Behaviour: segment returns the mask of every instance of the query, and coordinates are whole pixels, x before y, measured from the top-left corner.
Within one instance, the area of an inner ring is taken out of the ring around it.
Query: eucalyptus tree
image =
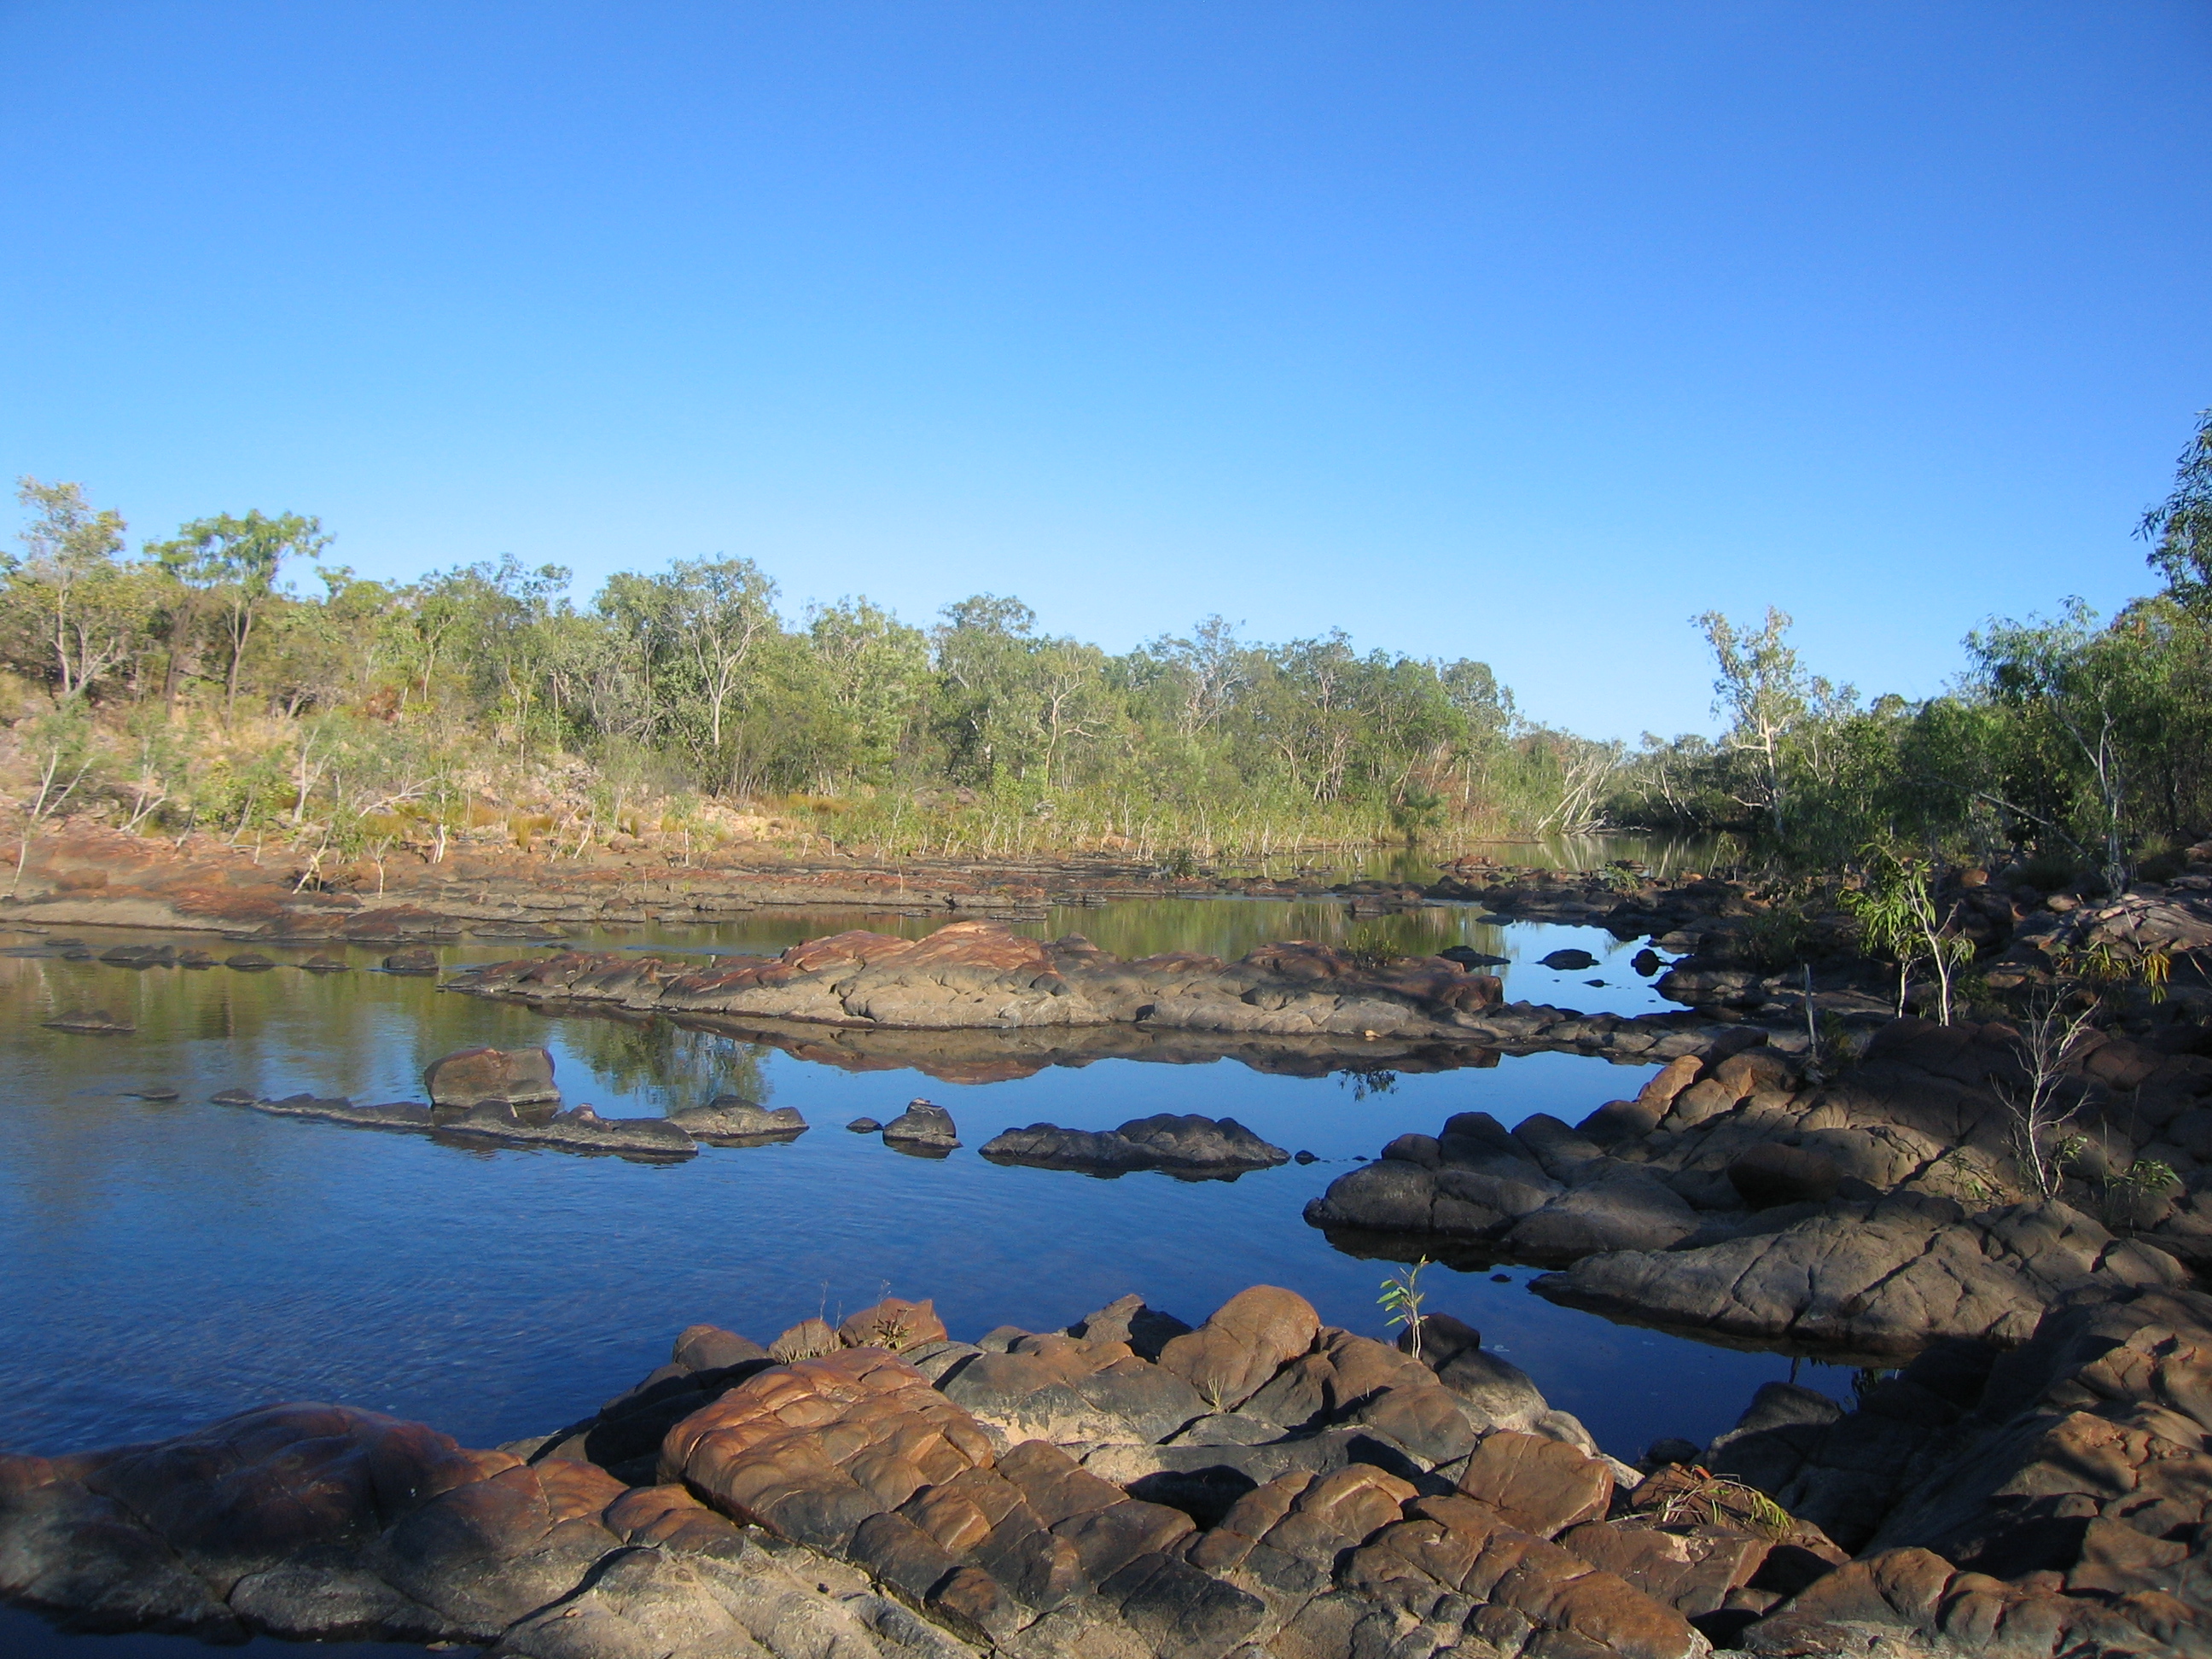
[[[125,545],[125,521],[113,509],[92,509],[77,483],[46,483],[27,476],[18,481],[17,501],[36,514],[21,535],[23,556],[5,557],[5,570],[18,594],[33,598],[59,692],[65,697],[79,696],[134,651],[138,618],[126,591],[128,577],[116,562]]]
[[[2175,488],[2165,501],[2146,510],[2136,528],[2137,536],[2153,544],[2147,561],[2165,577],[2173,595],[2199,611],[2212,606],[2212,408],[2199,413],[2196,428],[2178,459]]]
[[[332,538],[323,532],[319,518],[288,513],[271,518],[254,509],[241,517],[225,514],[190,521],[169,541],[149,546],[148,553],[179,586],[205,597],[206,607],[219,618],[228,653],[224,708],[226,724],[234,717],[240,672],[255,627],[276,592],[276,581],[286,562],[296,558],[317,559]]]

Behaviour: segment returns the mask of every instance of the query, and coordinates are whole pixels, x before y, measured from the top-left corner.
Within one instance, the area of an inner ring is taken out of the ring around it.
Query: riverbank
[[[913,917],[1036,919],[1049,907],[1087,907],[1160,897],[1342,898],[1356,917],[1489,895],[1516,918],[1597,921],[1638,897],[1659,921],[1711,914],[1727,902],[1722,884],[1675,878],[1621,885],[1621,875],[1516,868],[1472,857],[1444,866],[1426,884],[1344,877],[1327,868],[1272,875],[1171,866],[1109,851],[1042,859],[872,861],[846,854],[806,858],[771,844],[705,850],[663,845],[616,851],[595,846],[572,858],[489,842],[457,843],[438,856],[410,850],[380,860],[324,865],[301,848],[237,843],[220,836],[149,837],[72,823],[33,840],[20,881],[0,905],[0,919],[44,927],[106,926],[218,933],[234,937],[398,942],[462,937],[556,937],[567,929],[711,922],[769,908],[842,908]]]

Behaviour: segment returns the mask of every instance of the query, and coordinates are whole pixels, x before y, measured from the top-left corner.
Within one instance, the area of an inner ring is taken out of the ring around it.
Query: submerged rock
[[[1266,1141],[1233,1119],[1214,1120],[1194,1115],[1163,1114],[1127,1121],[1107,1133],[1074,1130],[1042,1123],[1003,1132],[981,1147],[980,1155],[995,1163],[1077,1170],[1110,1177],[1134,1170],[1157,1170],[1185,1178],[1235,1178],[1238,1174],[1287,1162],[1290,1153]]]
[[[74,1034],[125,1035],[134,1033],[137,1028],[133,1024],[102,1012],[88,1012],[80,1013],[66,1014],[40,1022],[45,1028]]]
[[[388,954],[382,960],[382,969],[389,974],[412,975],[434,975],[441,969],[436,951],[428,946],[416,945]]]

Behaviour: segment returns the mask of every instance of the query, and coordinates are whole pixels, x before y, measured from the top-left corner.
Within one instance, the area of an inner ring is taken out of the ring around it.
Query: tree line
[[[1341,631],[1273,645],[1244,640],[1219,616],[1121,653],[1039,629],[1034,611],[1014,598],[975,594],[920,627],[860,597],[784,613],[775,583],[748,558],[703,557],[611,575],[586,603],[572,599],[570,571],[504,556],[395,583],[368,580],[326,556],[333,539],[313,516],[252,513],[198,519],[132,551],[122,518],[90,504],[78,484],[23,479],[18,493],[30,521],[0,574],[0,664],[15,681],[18,745],[31,773],[134,826],[319,829],[327,837],[409,832],[459,811],[468,797],[595,799],[611,826],[629,799],[804,800],[856,834],[963,816],[1025,825],[1022,845],[1110,833],[1209,851],[1375,835],[1580,831],[1594,826],[1613,750],[1526,720],[1486,664],[1358,650]]]
[[[1605,809],[1613,823],[1737,835],[1765,858],[1796,868],[1833,868],[1861,858],[1870,846],[1916,850],[1924,860],[2040,860],[2051,872],[2117,888],[2140,872],[2170,872],[2185,848],[2212,830],[2212,410],[2204,411],[2179,460],[2174,489],[2136,526],[2164,586],[2105,619],[2070,599],[2051,617],[1994,621],[1966,636],[1969,670],[1941,695],[1917,702],[1890,695],[1869,698],[1808,672],[1789,641],[1790,617],[1773,609],[1753,628],[1711,612],[1698,619],[1717,661],[1716,712],[1727,722],[1720,738],[1651,736],[1622,756]]]

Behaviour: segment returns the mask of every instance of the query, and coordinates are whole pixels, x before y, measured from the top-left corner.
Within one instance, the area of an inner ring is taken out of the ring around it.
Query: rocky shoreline
[[[1408,1259],[1419,1253],[1469,1266],[1510,1259],[1563,1268],[1535,1282],[1540,1295],[1617,1318],[1722,1339],[1893,1361],[1945,1336],[2024,1342],[2048,1309],[2075,1295],[2183,1285],[2212,1261],[2212,1059],[2100,1031],[2076,1052],[2069,1078],[2077,1150],[2050,1194],[2020,1190],[2015,1118],[2007,1104],[2027,1087],[2019,1032],[1996,1024],[1941,1026],[1907,1018],[1884,1025],[1856,1065],[1821,1082],[1767,1047],[1671,1062],[1632,1099],[1602,1104],[1577,1128],[1540,1113],[1508,1131],[1482,1113],[1456,1115],[1435,1136],[1402,1135],[1308,1206],[1307,1218],[1346,1249]],[[2142,1166],[2171,1172],[2172,1184],[2154,1188],[2119,1178]]]
[[[1468,1328],[1431,1315],[1416,1354],[1324,1323],[1293,1291],[1255,1286],[1194,1328],[1129,1296],[1060,1330],[951,1340],[929,1304],[890,1299],[832,1328],[812,1319],[763,1345],[713,1324],[686,1328],[664,1367],[566,1429],[477,1451],[423,1426],[338,1405],[270,1406],[165,1443],[64,1456],[0,1455],[0,1593],[76,1629],[484,1644],[501,1659],[720,1659],[735,1653],[863,1659],[1340,1659],[1367,1654],[1462,1659],[1703,1659],[1709,1654],[2199,1655],[2212,1640],[2212,1574],[2203,1532],[2212,1488],[2212,1297],[2157,1286],[2054,1306],[2021,1347],[1954,1340],[1863,1392],[1856,1408],[1777,1382],[1711,1448],[1662,1441],[1631,1464],[1607,1455]]]

